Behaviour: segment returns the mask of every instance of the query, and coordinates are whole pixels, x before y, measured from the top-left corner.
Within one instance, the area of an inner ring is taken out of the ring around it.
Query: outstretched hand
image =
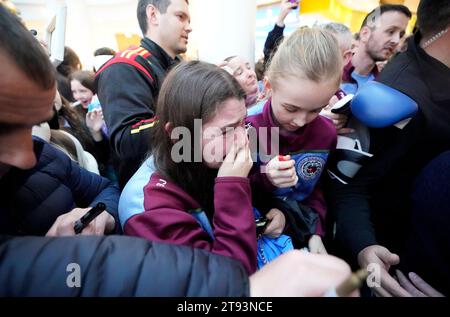
[[[412,272],[408,274],[409,280],[401,271],[397,270],[396,275],[400,284],[411,296],[416,297],[444,297],[444,295],[436,290],[422,279],[421,277],[416,274]]]
[[[281,1],[280,12],[277,21],[277,25],[281,27],[284,27],[284,21],[287,16],[294,8],[298,7],[300,0],[296,1],[297,2],[292,2],[289,0],[283,0]]]
[[[373,245],[362,250],[358,255],[358,261],[361,268],[367,268],[371,265],[375,264],[379,265],[381,275],[380,280],[381,284],[372,288],[376,295],[382,297],[412,297],[388,272],[391,266],[396,265],[400,262],[399,256],[390,252],[387,248],[379,245]]]

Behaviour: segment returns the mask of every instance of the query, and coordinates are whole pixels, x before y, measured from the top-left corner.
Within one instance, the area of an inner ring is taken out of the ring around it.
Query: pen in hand
[[[75,222],[74,229],[75,233],[78,234],[82,232],[89,224],[91,222],[106,209],[106,205],[104,203],[100,202],[96,204],[96,206],[90,209],[85,215]]]
[[[336,288],[328,290],[323,296],[326,297],[348,297],[353,292],[358,289],[360,289],[370,273],[365,269],[361,269],[353,274],[338,286]]]

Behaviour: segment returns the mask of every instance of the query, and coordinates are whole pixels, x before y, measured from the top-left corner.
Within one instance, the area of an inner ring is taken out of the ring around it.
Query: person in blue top
[[[345,94],[355,94],[367,83],[376,79],[380,72],[376,63],[389,60],[395,53],[405,33],[409,21],[412,15],[408,8],[402,5],[381,5],[368,14],[363,21],[359,34],[359,43],[351,60],[344,66],[342,80],[340,87]],[[338,134],[352,139],[360,144],[360,149],[367,153],[371,153],[370,144],[369,128],[353,116],[348,116],[344,114],[336,114],[330,113],[329,109],[337,102],[338,98],[334,97],[330,101],[330,105],[323,114],[333,120],[335,126]]]
[[[351,61],[346,65],[344,69],[341,88],[348,94],[355,94],[363,84],[376,78],[379,72],[375,62],[385,61],[389,59],[394,53],[401,40],[404,36],[409,21],[412,15],[408,8],[402,5],[381,5],[367,15],[362,24],[360,31],[360,42]]]

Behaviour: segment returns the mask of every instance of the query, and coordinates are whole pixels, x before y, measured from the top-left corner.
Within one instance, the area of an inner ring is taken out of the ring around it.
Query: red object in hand
[[[291,160],[286,159],[286,157],[282,155],[280,155],[279,154],[278,159],[280,162],[286,162]],[[287,170],[290,168],[286,168],[284,169],[279,169],[282,170]]]

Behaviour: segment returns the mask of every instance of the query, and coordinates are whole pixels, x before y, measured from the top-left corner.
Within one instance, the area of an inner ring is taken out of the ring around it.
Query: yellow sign
[[[331,21],[342,23],[348,26],[352,32],[358,32],[366,15],[380,4],[380,1],[376,0],[354,1],[356,0],[301,0],[300,15],[305,14],[319,14]],[[416,8],[415,6],[417,1],[384,0],[383,3],[399,4],[401,2],[409,6],[414,13]],[[414,15],[407,30],[411,32],[416,20],[415,14]]]

